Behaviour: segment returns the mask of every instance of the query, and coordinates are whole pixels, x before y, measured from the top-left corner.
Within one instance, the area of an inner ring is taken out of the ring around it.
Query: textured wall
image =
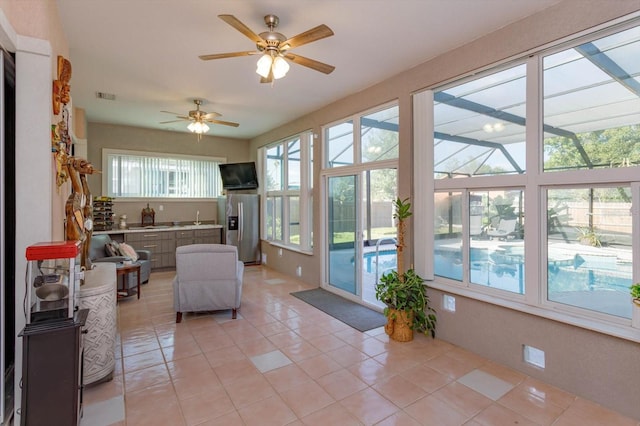
[[[640,407],[638,403],[640,344],[502,307],[455,295],[456,313],[445,311],[442,307],[443,292],[430,288],[428,293],[438,316],[437,337],[467,349],[563,389],[640,420]],[[525,344],[543,350],[545,354],[545,370],[535,367],[523,362],[523,348]]]

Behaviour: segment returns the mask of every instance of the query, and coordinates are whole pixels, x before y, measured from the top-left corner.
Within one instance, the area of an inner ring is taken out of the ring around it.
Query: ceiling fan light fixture
[[[273,63],[273,59],[269,53],[265,53],[265,54],[261,56],[257,63],[257,67],[256,72],[258,74],[263,78],[267,78],[270,72]]]
[[[274,59],[272,68],[273,68],[273,79],[279,79],[285,76],[289,70],[290,66],[287,61],[283,58],[278,56]]]
[[[195,122],[190,123],[187,128],[192,132],[199,134],[205,133],[209,131],[209,127],[203,122],[199,121],[195,121]]]

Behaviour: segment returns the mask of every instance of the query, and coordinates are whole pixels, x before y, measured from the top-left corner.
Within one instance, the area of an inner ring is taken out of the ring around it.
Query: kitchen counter
[[[142,227],[143,226],[134,226],[123,229],[118,228],[105,231],[94,231],[93,234],[113,234],[136,233],[155,231],[175,231],[194,230],[217,229],[221,229],[223,225],[213,224],[203,224],[197,225],[193,224],[191,225],[158,225]]]

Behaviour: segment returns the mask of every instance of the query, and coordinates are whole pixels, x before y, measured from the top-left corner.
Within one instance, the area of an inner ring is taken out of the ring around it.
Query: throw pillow
[[[131,246],[125,243],[120,243],[119,246],[120,253],[121,255],[129,258],[133,261],[137,261],[139,256],[138,255],[135,249]]]
[[[114,256],[120,256],[120,253],[118,249],[114,244],[115,243],[113,240],[112,242],[107,243],[104,248],[107,255],[111,257]]]

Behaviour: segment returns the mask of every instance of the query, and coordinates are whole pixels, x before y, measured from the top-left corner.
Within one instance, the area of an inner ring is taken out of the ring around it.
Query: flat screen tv
[[[254,189],[258,188],[258,179],[254,162],[245,162],[243,163],[237,163],[219,164],[219,168],[224,190],[237,190]]]

